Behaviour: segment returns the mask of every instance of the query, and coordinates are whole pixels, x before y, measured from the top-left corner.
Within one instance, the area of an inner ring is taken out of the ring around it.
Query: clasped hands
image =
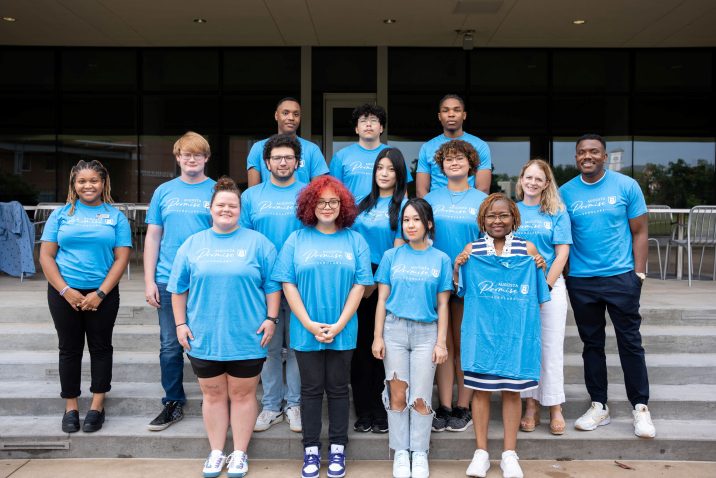
[[[65,293],[63,297],[75,311],[80,311],[78,310],[87,311],[96,311],[102,300],[94,291],[85,296],[78,291],[70,287]]]
[[[338,323],[328,324],[311,321],[307,328],[314,336],[316,340],[322,343],[332,343],[337,334],[342,330],[342,327],[339,328]]]

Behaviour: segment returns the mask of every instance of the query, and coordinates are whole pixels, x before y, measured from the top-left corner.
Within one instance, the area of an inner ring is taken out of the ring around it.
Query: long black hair
[[[407,176],[407,171],[403,155],[399,149],[395,148],[385,148],[379,152],[373,166],[371,192],[358,204],[359,213],[373,209],[377,204],[380,197],[380,193],[379,188],[375,179],[378,166],[381,159],[388,158],[391,162],[396,175],[396,182],[389,209],[390,230],[397,231],[400,212],[402,202],[405,197],[407,188],[406,180]]]

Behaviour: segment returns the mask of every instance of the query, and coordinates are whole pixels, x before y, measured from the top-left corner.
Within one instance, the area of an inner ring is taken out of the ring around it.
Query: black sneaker
[[[96,432],[101,429],[103,424],[105,420],[105,413],[104,408],[102,411],[94,410],[89,410],[84,420],[83,427],[83,432],[88,433]]]
[[[470,409],[457,406],[452,409],[452,416],[449,418],[446,430],[454,432],[461,432],[466,430],[472,423],[472,418]]]
[[[354,424],[354,430],[363,433],[370,432],[373,426],[373,419],[370,417],[360,417]]]
[[[177,401],[169,401],[164,405],[164,409],[160,413],[147,427],[149,431],[160,431],[181,420],[184,417],[182,404]]]
[[[74,433],[79,431],[80,427],[79,412],[76,410],[71,410],[64,413],[62,420],[62,431],[65,433]]]
[[[383,434],[388,432],[389,428],[387,418],[377,418],[373,420],[373,425],[371,431],[374,433]]]
[[[432,431],[437,432],[441,432],[445,430],[447,426],[449,420],[451,416],[451,410],[446,407],[441,405],[435,410],[435,414],[433,418],[432,425]]]

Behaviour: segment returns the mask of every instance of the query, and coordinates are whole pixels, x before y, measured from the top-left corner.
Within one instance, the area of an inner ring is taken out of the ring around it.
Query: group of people
[[[211,449],[203,468],[204,477],[218,477],[226,465],[230,478],[247,474],[250,436],[286,419],[291,430],[302,433],[304,452],[301,478],[320,476],[323,397],[328,397],[328,477],[345,476],[351,389],[359,432],[388,433],[395,478],[429,477],[428,456],[431,432],[464,431],[474,422],[476,449],[466,475],[484,478],[490,465],[487,442],[491,392],[501,392],[504,439],[501,466],[504,477],[523,477],[516,452],[518,431],[531,432],[540,424],[540,404],[549,408],[549,432],[564,434],[563,344],[569,295],[584,350],[585,383],[593,405],[574,425],[581,431],[609,424],[605,346],[605,308],[614,325],[637,437],[655,436],[648,408],[649,388],[640,333],[639,299],[647,253],[646,205],[634,180],[605,168],[607,144],[597,135],[585,135],[577,141],[575,159],[581,174],[558,190],[549,164],[537,158],[524,165],[518,179],[517,202],[500,193],[489,194],[491,161],[488,144],[464,131],[465,103],[458,95],[447,95],[439,103],[438,117],[444,132],[421,147],[416,175],[416,198],[408,198],[407,184],[413,180],[401,152],[380,142],[387,115],[381,106],[364,104],[352,112],[358,142],[337,152],[328,167],[317,146],[297,136],[301,109],[297,100],[284,97],[276,107],[277,134],[253,145],[247,160],[249,188],[242,193],[231,178],[209,179],[203,171],[211,156],[209,143],[198,133],[188,132],[173,145],[180,176],[156,188],[148,210],[144,257],[145,301],[158,311],[163,409],[147,428],[159,432],[182,419],[186,396],[183,386],[184,353],[188,357],[202,392],[202,414]],[[71,171],[67,205],[53,212],[42,235],[41,263],[48,281],[48,304],[59,336],[61,396],[67,400],[61,428],[68,433],[79,431],[80,365],[86,336],[91,357],[92,401],[82,427],[85,432],[99,431],[105,419],[104,398],[112,383],[112,332],[119,304],[118,283],[128,262],[131,240],[127,219],[111,205],[109,174],[101,163],[80,161]],[[230,426],[234,451],[226,457],[223,450]],[[260,412],[255,396],[260,379],[263,390]],[[433,381],[438,382],[437,409],[433,409]]]

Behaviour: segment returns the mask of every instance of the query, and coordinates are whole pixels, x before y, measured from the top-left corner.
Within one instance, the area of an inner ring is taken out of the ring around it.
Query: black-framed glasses
[[[283,161],[286,161],[287,163],[292,162],[296,160],[296,156],[294,155],[279,155],[275,156],[270,156],[270,160],[274,162],[279,163]]]
[[[317,205],[317,209],[325,209],[327,205],[330,209],[335,209],[340,206],[341,201],[338,199],[332,199],[328,200],[318,200]]]

